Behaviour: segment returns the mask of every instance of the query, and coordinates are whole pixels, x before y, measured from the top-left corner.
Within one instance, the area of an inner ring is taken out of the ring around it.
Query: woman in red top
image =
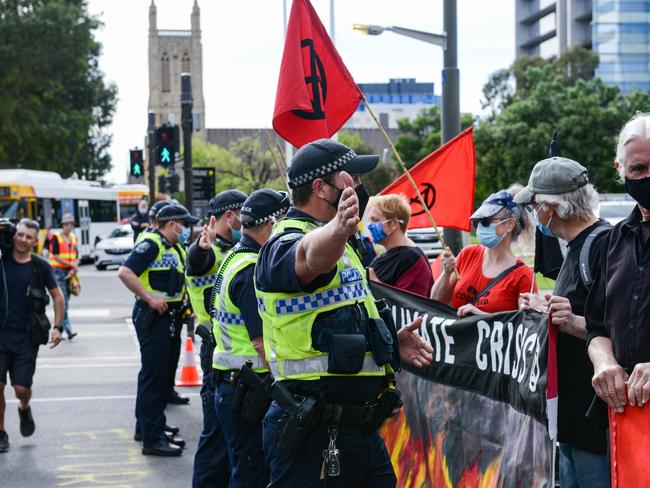
[[[410,205],[402,195],[384,195],[370,198],[366,212],[367,225],[375,244],[381,244],[387,251],[375,258],[370,265],[370,277],[400,289],[423,296],[428,297],[433,283],[433,279],[427,258],[421,249],[416,246],[405,234],[411,215]]]
[[[511,250],[512,245],[522,233],[531,233],[533,228],[529,213],[523,206],[519,206],[513,201],[514,190],[503,190],[489,196],[471,218],[477,230],[477,236],[481,244],[469,246],[463,249],[456,258],[448,250],[442,253],[442,273],[432,289],[431,298],[450,305],[458,309],[458,315],[493,313],[518,309],[519,293],[529,293],[533,287],[533,271],[515,256]],[[507,270],[511,270],[492,287],[476,300],[476,296],[480,294],[491,281]]]

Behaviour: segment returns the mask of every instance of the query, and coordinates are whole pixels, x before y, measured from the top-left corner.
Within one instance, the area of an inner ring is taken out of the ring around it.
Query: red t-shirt
[[[483,274],[482,267],[485,248],[479,245],[474,245],[463,248],[455,260],[460,277],[456,284],[453,292],[451,306],[457,308],[468,303],[492,281],[493,277],[487,277]],[[481,310],[488,313],[517,310],[519,294],[531,291],[531,285],[533,277],[533,271],[527,266],[522,266],[512,271],[501,280],[479,299],[475,306]],[[523,261],[517,260],[517,264]]]

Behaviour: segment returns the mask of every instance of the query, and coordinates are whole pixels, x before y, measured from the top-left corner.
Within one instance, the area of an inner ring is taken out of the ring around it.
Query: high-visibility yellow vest
[[[71,267],[55,260],[54,257],[57,256],[68,261],[76,261],[78,257],[78,253],[77,238],[73,231],[69,235],[70,241],[69,245],[60,232],[55,232],[51,235],[50,242],[50,253],[49,262],[52,267],[57,268],[68,269]],[[58,248],[59,252],[55,255],[52,251],[52,243],[55,239],[58,243]]]
[[[155,231],[152,227],[148,227],[144,229],[144,230],[140,232],[135,240],[135,244],[139,243],[143,240],[150,237],[150,235],[155,233]]]
[[[188,293],[194,313],[197,318],[199,324],[203,324],[209,326],[211,322],[210,312],[205,305],[210,303],[212,290],[217,277],[217,273],[222,263],[227,251],[215,243],[211,246],[215,256],[215,261],[213,265],[207,273],[201,276],[193,276],[186,274],[186,284]]]
[[[243,316],[239,308],[232,302],[229,292],[230,285],[233,279],[241,271],[257,262],[258,254],[254,252],[235,250],[226,255],[225,259],[218,273],[217,283],[214,290],[213,315],[213,332],[216,344],[213,359],[213,368],[221,370],[238,369],[248,361],[252,361],[255,372],[267,372],[250,339]]]
[[[160,234],[156,232],[152,232],[145,238],[158,248],[158,254],[155,260],[150,263],[148,268],[139,276],[139,280],[147,292],[162,298],[168,303],[182,302],[185,291],[185,284],[182,278],[185,268],[185,251],[178,245],[166,246]],[[158,282],[164,283],[170,283],[171,269],[175,269],[180,274],[179,289],[175,290],[170,295],[169,290],[156,289],[154,284],[151,282],[151,278],[155,273]]]
[[[350,245],[346,244],[344,253],[337,263],[337,272],[330,282],[311,293],[262,292],[256,287],[258,306],[263,322],[263,332],[266,357],[276,380],[314,380],[327,376],[386,376],[387,368],[377,366],[371,352],[366,353],[361,371],[354,375],[328,374],[328,353],[314,349],[312,345],[312,328],[316,319],[319,314],[357,303],[363,304],[370,318],[378,318],[379,315],[365,277],[365,271],[355,251]],[[317,228],[316,224],[306,221],[289,219],[280,221],[274,227],[271,238],[280,233],[292,231],[305,233]]]

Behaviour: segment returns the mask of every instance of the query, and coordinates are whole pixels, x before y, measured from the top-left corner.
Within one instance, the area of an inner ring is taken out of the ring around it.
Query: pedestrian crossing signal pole
[[[184,161],[184,183],[185,205],[189,212],[193,214],[193,192],[192,169],[192,134],[193,126],[192,115],[193,101],[191,83],[191,75],[188,73],[181,73],[181,122],[183,133]]]
[[[150,111],[148,114],[148,147],[149,151],[148,158],[148,179],[150,195],[149,198],[149,203],[152,204],[155,202],[155,162],[156,140],[155,113]]]

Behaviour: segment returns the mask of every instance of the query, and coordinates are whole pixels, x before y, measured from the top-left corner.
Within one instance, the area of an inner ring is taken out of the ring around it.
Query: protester
[[[378,366],[366,346],[368,338],[364,334],[380,317],[365,278],[365,271],[357,254],[347,240],[358,232],[359,208],[351,174],[363,174],[375,168],[378,156],[358,156],[345,145],[324,138],[302,146],[295,154],[288,171],[293,203],[285,219],[276,224],[271,238],[261,249],[255,271],[255,288],[263,323],[265,346],[279,393],[266,414],[263,424],[264,450],[271,474],[269,488],[292,486],[316,486],[322,478],[330,478],[326,465],[333,464],[338,476],[322,483],[353,487],[359,486],[394,487],[396,480],[392,465],[377,428],[396,404],[390,390],[389,365]],[[402,359],[419,367],[431,363],[431,348],[413,331],[421,325],[421,318],[399,330],[398,337]],[[381,406],[371,411],[366,407],[374,402]],[[301,426],[302,422],[312,418],[315,424]],[[317,400],[320,408],[314,411]]]
[[[405,235],[411,215],[410,203],[401,195],[373,196],[369,202],[366,219],[368,228],[375,244],[381,244],[387,251],[375,258],[370,265],[371,270],[371,277],[375,277],[380,281],[390,285],[422,296],[429,297],[433,283],[433,279],[427,257],[421,249],[410,239]]]
[[[560,330],[557,342],[558,392],[558,438],[560,445],[560,486],[565,487],[610,487],[610,480],[606,433],[586,414],[595,396],[591,383],[593,369],[586,353],[585,341],[587,334],[585,319],[585,302],[601,257],[600,246],[603,236],[611,228],[607,222],[596,217],[593,210],[598,205],[598,195],[588,179],[587,169],[575,161],[560,157],[553,157],[538,162],[533,169],[527,187],[513,198],[518,203],[533,206],[538,229],[545,235],[559,237],[568,243],[568,251],[556,280],[553,293],[545,295],[546,303],[542,304],[537,294],[525,293],[521,309],[533,308],[550,313],[553,322]]]
[[[148,213],[149,209],[147,201],[144,197],[138,204],[138,208],[136,212],[130,218],[129,222],[134,232],[134,242],[138,240],[138,236],[149,226],[149,217]]]
[[[432,288],[431,298],[458,309],[458,315],[490,313],[518,309],[520,293],[530,292],[533,288],[533,271],[522,261],[516,258],[512,251],[512,245],[521,235],[531,233],[532,225],[526,209],[517,205],[513,199],[514,190],[502,190],[489,196],[470,218],[476,227],[476,233],[481,245],[471,245],[464,248],[455,259],[448,249],[441,254],[442,272]]]
[[[645,406],[650,399],[650,279],[648,275],[650,271],[650,113],[640,113],[626,123],[619,136],[615,164],[627,192],[637,203],[630,215],[616,225],[603,241],[603,249],[600,267],[586,302],[586,318],[588,333],[588,353],[594,367],[593,385],[597,394],[616,412],[623,412],[628,401],[633,406]]]
[[[269,480],[268,468],[265,462],[262,444],[262,420],[248,418],[243,411],[244,405],[236,406],[234,400],[237,382],[244,384],[241,378],[237,379],[242,366],[249,360],[255,374],[262,380],[269,378],[269,367],[265,357],[263,338],[262,321],[259,314],[253,279],[255,266],[260,248],[268,241],[274,223],[285,214],[289,206],[288,194],[268,189],[262,189],[254,192],[247,198],[241,209],[242,235],[241,239],[226,256],[218,272],[219,277],[213,293],[213,331],[216,342],[213,364],[216,381],[215,405],[218,418],[226,438],[231,468],[230,488],[265,488]],[[199,246],[207,250],[217,234],[214,226],[205,229]]]
[[[8,371],[16,396],[20,403],[18,409],[21,436],[29,437],[35,432],[35,424],[29,402],[32,395],[32,385],[39,345],[44,340],[33,333],[32,327],[41,327],[40,323],[48,320],[44,313],[48,301],[46,291],[50,294],[54,302],[54,325],[50,334],[51,347],[58,345],[61,339],[61,333],[64,311],[64,297],[58,286],[51,267],[45,260],[34,254],[35,246],[38,238],[39,226],[37,222],[23,218],[16,227],[11,253],[2,253],[2,263],[5,272],[8,298],[7,315],[5,322],[0,328],[0,452],[7,452],[9,448],[9,438],[4,426],[5,403],[4,391]]]
[[[51,232],[49,262],[54,270],[54,274],[64,297],[65,303],[63,326],[63,331],[67,333],[67,339],[71,340],[78,334],[72,331],[68,313],[70,294],[70,278],[78,273],[79,269],[78,259],[79,255],[77,238],[73,231],[75,221],[72,213],[65,213],[61,219],[62,232]]]
[[[142,455],[171,456],[180,455],[185,442],[168,433],[176,434],[178,429],[167,426],[164,411],[169,390],[169,358],[175,346],[175,341],[169,338],[174,335],[185,292],[185,252],[179,244],[181,237],[188,234],[188,227],[199,221],[180,205],[168,205],[160,210],[157,215],[159,227],[138,243],[118,272],[118,276],[129,290],[137,296],[133,319],[139,343],[142,367],[139,374],[135,413],[136,417],[136,430],[134,440],[143,442]]]
[[[210,314],[212,293],[217,274],[225,255],[233,246],[237,236],[235,229],[239,223],[240,210],[248,195],[238,190],[226,190],[218,194],[210,200],[207,214],[208,224],[204,226],[201,237],[189,248],[186,278],[188,292],[198,324],[196,330],[201,339],[200,357],[203,374],[203,384],[201,390],[203,417],[203,427],[194,461],[193,488],[212,487],[228,487],[230,473],[228,452],[222,428],[216,415],[214,399],[215,395],[212,361],[215,345]],[[212,245],[207,245],[204,238],[209,228]]]

